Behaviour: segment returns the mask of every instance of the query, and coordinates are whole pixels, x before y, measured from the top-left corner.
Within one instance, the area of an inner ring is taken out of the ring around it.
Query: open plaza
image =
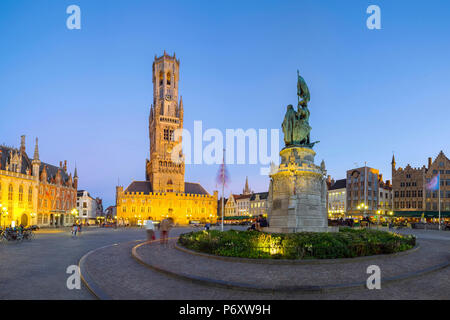
[[[448,299],[450,295],[448,283],[450,275],[449,260],[450,232],[415,230],[401,230],[400,234],[416,234],[418,247],[407,254],[389,257],[371,257],[367,260],[327,262],[316,264],[265,264],[219,260],[176,249],[175,238],[183,233],[199,230],[190,228],[176,228],[171,231],[168,247],[157,242],[145,243],[146,234],[144,228],[120,228],[116,229],[88,227],[75,239],[67,229],[56,232],[37,232],[35,241],[1,244],[2,263],[0,267],[1,299],[187,299],[257,299],[343,299]],[[367,277],[367,267],[374,264],[381,267],[381,290],[369,290],[365,285]],[[82,284],[80,289],[68,289],[67,282],[71,274],[66,272],[70,265],[81,265]]]

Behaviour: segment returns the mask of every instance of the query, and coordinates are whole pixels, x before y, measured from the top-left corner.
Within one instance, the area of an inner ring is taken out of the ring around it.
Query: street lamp
[[[366,215],[366,211],[368,208],[368,206],[364,203],[362,203],[356,207],[358,208],[356,209],[360,210],[364,210],[363,214],[364,216]]]
[[[6,226],[6,217],[8,214],[7,207],[6,207],[1,204],[0,205],[0,216],[3,217],[3,223],[5,229]]]
[[[36,213],[30,213],[30,214],[32,221],[33,223],[36,216]]]

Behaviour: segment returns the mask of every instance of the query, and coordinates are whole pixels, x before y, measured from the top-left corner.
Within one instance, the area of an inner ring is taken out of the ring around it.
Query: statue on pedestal
[[[298,69],[297,72],[298,76],[297,89],[298,103],[297,112],[295,112],[292,105],[288,105],[286,114],[282,126],[284,137],[285,147],[296,146],[302,146],[312,148],[316,142],[312,143],[310,141],[310,132],[312,128],[309,124],[309,120],[310,112],[307,105],[310,100],[310,92],[304,79],[300,75]]]

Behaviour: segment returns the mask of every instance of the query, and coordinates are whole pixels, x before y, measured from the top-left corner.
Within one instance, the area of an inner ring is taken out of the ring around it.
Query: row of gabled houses
[[[371,216],[411,218],[437,219],[440,213],[442,219],[450,219],[450,161],[441,150],[435,158],[429,157],[426,165],[414,168],[409,163],[404,167],[398,167],[394,155],[391,162],[392,180],[384,181],[381,173],[376,169],[365,166],[364,167],[347,170],[345,179],[340,179],[335,181],[328,177],[328,196],[327,205],[329,218]],[[435,186],[429,187],[433,179],[438,182]]]

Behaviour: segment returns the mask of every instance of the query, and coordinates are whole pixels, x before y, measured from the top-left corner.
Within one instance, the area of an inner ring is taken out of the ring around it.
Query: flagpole
[[[440,172],[438,176],[439,192],[439,230],[441,230],[441,198],[440,193],[441,195],[441,191],[440,184],[441,186],[440,177]]]
[[[221,217],[222,215],[221,224],[221,230],[223,233],[224,229],[224,194],[225,176],[225,162],[224,164],[225,158],[225,149],[223,149],[223,157],[222,174],[222,204]]]

